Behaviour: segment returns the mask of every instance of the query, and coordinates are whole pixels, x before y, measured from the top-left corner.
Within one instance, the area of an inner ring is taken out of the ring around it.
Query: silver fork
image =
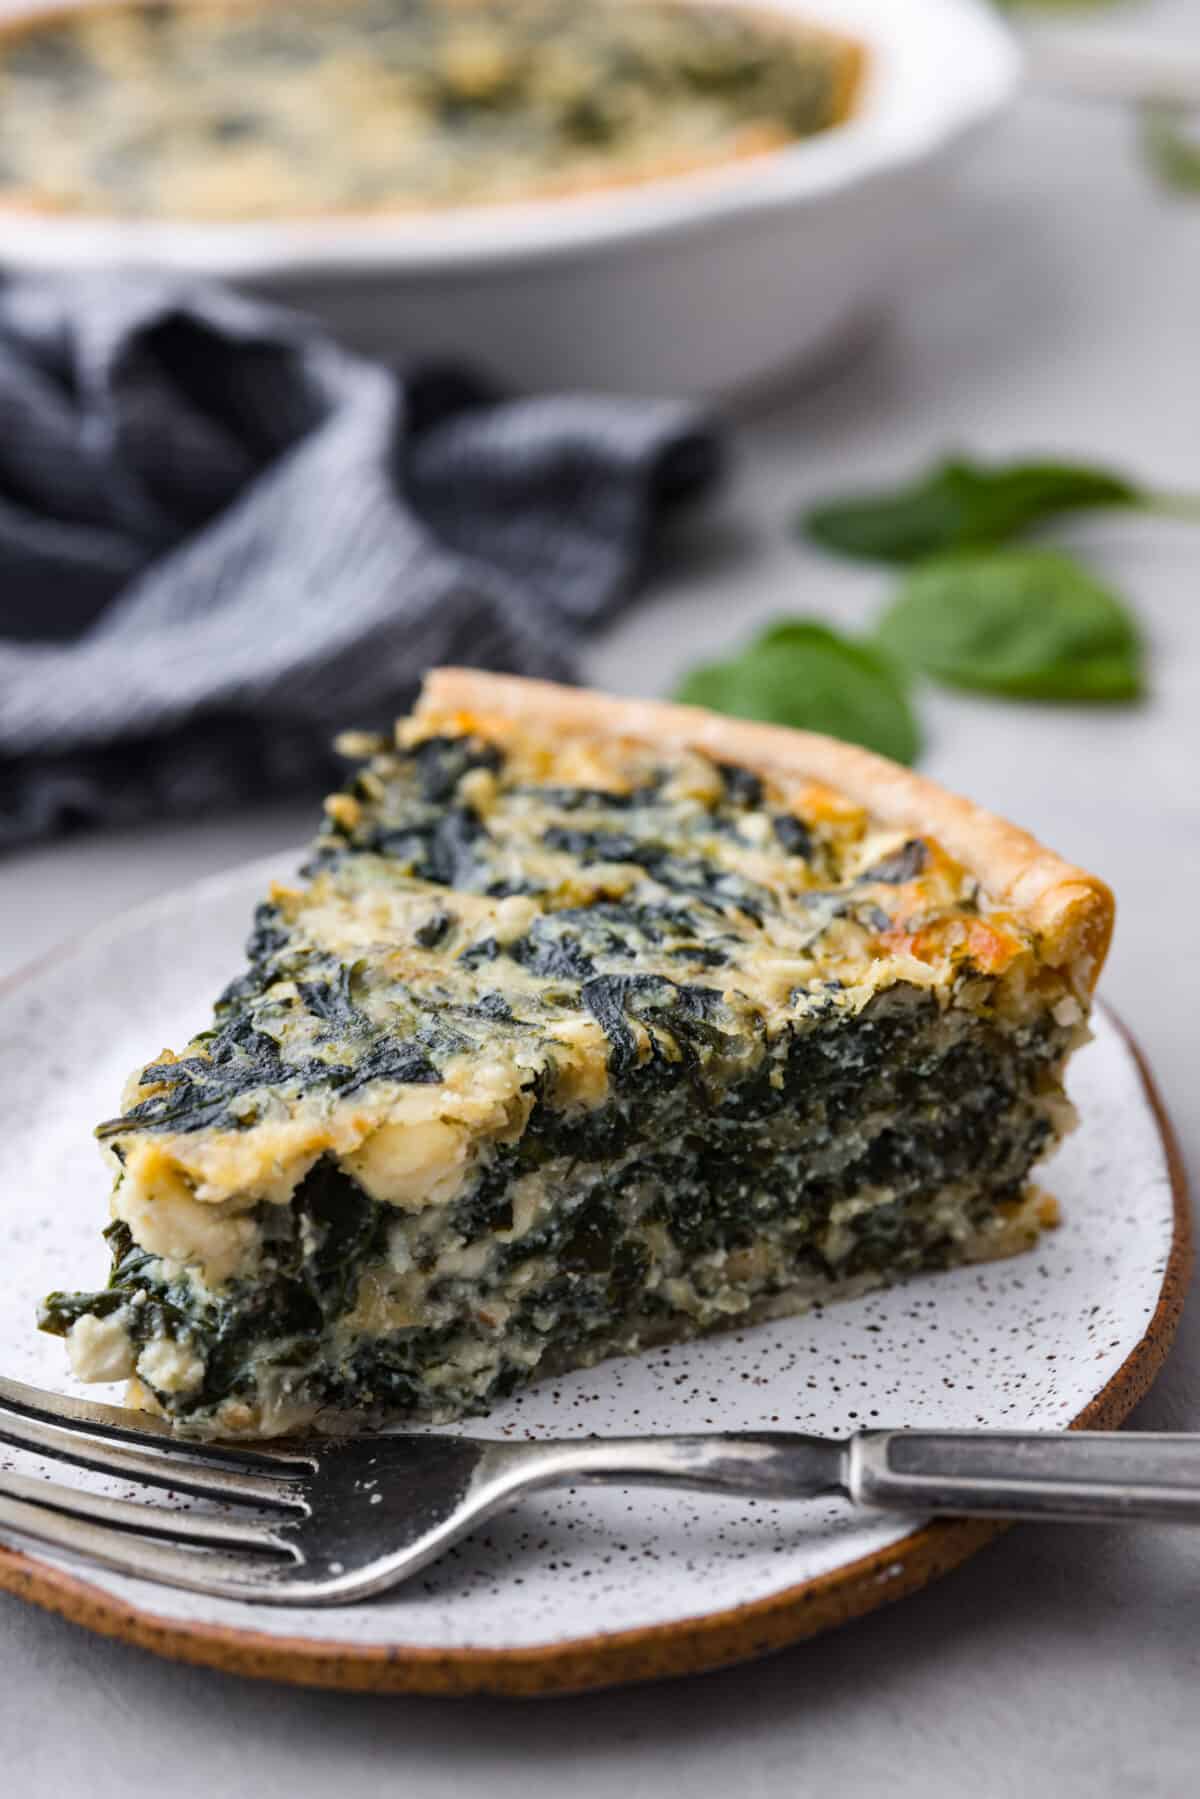
[[[597,1483],[665,1486],[768,1501],[794,1501],[842,1493],[860,1506],[905,1512],[1058,1519],[1200,1521],[1200,1435],[1136,1433],[1021,1433],[867,1430],[840,1442],[786,1431],[607,1439],[589,1438],[512,1442],[420,1433],[365,1436],[287,1451],[182,1442],[154,1417],[56,1395],[0,1377],[0,1441],[114,1476],[233,1506],[246,1515],[234,1519],[117,1498],[8,1471],[0,1472],[0,1528],[128,1574],[216,1596],[283,1605],[331,1605],[357,1600],[396,1586],[527,1491]]]

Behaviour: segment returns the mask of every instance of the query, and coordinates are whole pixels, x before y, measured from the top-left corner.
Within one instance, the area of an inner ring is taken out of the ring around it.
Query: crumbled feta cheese
[[[137,1374],[152,1388],[165,1393],[183,1393],[192,1391],[201,1384],[205,1371],[205,1360],[188,1346],[168,1339],[160,1339],[146,1346],[137,1359]]]
[[[70,1364],[76,1377],[85,1381],[114,1381],[126,1378],[134,1371],[134,1351],[125,1326],[125,1315],[124,1308],[103,1318],[87,1315],[80,1317],[71,1328],[66,1339]]]

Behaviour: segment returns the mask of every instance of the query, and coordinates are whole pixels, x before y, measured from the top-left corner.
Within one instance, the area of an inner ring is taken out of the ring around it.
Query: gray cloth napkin
[[[0,848],[80,822],[119,822],[233,804],[281,787],[316,784],[334,771],[328,739],[340,726],[382,726],[411,699],[423,670],[445,661],[571,679],[577,642],[630,599],[663,511],[703,490],[716,473],[720,447],[706,418],[682,404],[582,396],[504,399],[468,373],[428,369],[407,376],[347,354],[304,319],[224,290],[157,278],[19,279],[0,288]]]

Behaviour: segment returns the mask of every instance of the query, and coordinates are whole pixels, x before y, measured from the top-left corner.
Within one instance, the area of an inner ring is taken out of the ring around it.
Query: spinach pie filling
[[[43,210],[133,218],[256,219],[438,208],[585,190],[689,172],[781,148],[838,124],[851,109],[862,61],[856,44],[787,15],[684,0],[123,0],[10,21],[0,30],[0,197]]]
[[[1053,1202],[1026,1184],[1031,1167],[1070,1123],[1062,1066],[1084,1034],[1089,976],[1045,959],[1036,926],[986,888],[931,832],[896,826],[824,780],[752,767],[676,740],[594,727],[539,723],[537,711],[439,704],[436,687],[394,740],[342,740],[358,763],[295,885],[276,885],[256,913],[246,966],[179,1057],[166,1050],[131,1080],[123,1113],[97,1130],[114,1167],[110,1284],[100,1292],[51,1294],[40,1324],[66,1337],[75,1372],[87,1380],[132,1377],[132,1397],[195,1435],[263,1434],[478,1412],[532,1378],[645,1346],[775,1315],[902,1275],[1023,1249],[1053,1217]]]

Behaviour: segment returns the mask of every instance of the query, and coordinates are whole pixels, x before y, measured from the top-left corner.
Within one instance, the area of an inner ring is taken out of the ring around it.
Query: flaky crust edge
[[[822,735],[728,717],[692,707],[618,696],[522,677],[449,666],[429,671],[414,714],[463,712],[485,719],[489,714],[545,726],[628,738],[673,749],[694,748],[715,758],[790,779],[813,778],[838,789],[886,825],[932,835],[977,878],[990,899],[1010,909],[1035,934],[1041,959],[1064,973],[1081,996],[1092,993],[1108,951],[1116,911],[1112,891],[1100,879],[1058,857],[1028,833],[936,783],[870,751]]]

